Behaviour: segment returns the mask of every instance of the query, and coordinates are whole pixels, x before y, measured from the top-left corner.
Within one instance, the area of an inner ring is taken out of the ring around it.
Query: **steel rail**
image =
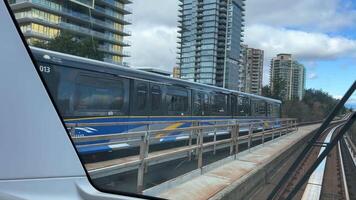
[[[328,144],[326,148],[317,159],[313,164],[307,171],[303,177],[298,182],[296,185],[289,194],[286,199],[287,200],[292,200],[295,195],[299,190],[302,186],[307,180],[313,172],[327,155],[328,155],[335,145],[336,145],[346,132],[349,129],[356,119],[356,112],[354,112],[347,121],[345,125],[343,126],[342,127],[338,134],[336,134],[329,144]]]
[[[313,136],[309,143],[307,145],[303,150],[298,156],[297,158],[291,166],[287,171],[287,173],[283,176],[281,180],[274,188],[268,197],[267,200],[272,200],[275,198],[279,191],[282,187],[290,178],[299,165],[300,162],[304,159],[305,155],[309,152],[320,137],[321,135],[329,125],[332,121],[333,119],[338,113],[345,104],[346,102],[356,89],[356,81],[354,81],[353,85],[349,88],[345,95],[342,98],[337,104],[332,111],[327,117],[324,121],[321,126]]]
[[[341,171],[342,180],[345,193],[345,197],[346,199],[344,200],[350,200],[350,196],[349,194],[347,182],[346,177],[344,166],[343,157],[342,159],[342,154],[341,150],[340,141],[338,143],[338,150],[340,159]]]
[[[322,162],[309,178],[301,200],[319,200],[321,195],[322,183],[323,183],[326,167],[326,161],[327,163],[326,157]],[[339,124],[332,128],[328,133],[325,139],[324,138],[324,143],[326,143],[330,142],[332,136],[339,127],[343,125],[344,124]],[[318,156],[324,151],[325,147],[321,147],[319,151]]]

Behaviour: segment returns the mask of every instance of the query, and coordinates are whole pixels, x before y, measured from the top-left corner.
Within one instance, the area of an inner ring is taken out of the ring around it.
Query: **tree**
[[[332,110],[337,103],[339,101],[335,99],[327,93],[321,90],[309,89],[305,91],[305,95],[302,101],[295,100],[289,101],[283,101],[282,108],[282,117],[292,118],[296,118],[300,121],[315,121],[324,119]],[[342,113],[346,113],[346,108],[343,108]]]
[[[98,51],[99,45],[98,41],[93,39],[89,37],[86,37],[79,39],[74,35],[71,33],[67,31],[61,31],[61,33],[56,37],[54,39],[47,42],[38,41],[33,43],[34,44],[32,45],[37,47],[51,50],[78,56],[90,58],[98,60],[103,60],[104,56],[103,52]]]
[[[286,82],[285,80],[281,78],[282,79],[274,79],[273,82],[273,88],[271,88],[271,97],[277,99],[281,100],[285,99],[286,95],[286,91],[285,88]]]
[[[265,86],[263,86],[262,89],[262,96],[268,97],[272,97],[271,94],[271,90],[269,86],[267,85]]]

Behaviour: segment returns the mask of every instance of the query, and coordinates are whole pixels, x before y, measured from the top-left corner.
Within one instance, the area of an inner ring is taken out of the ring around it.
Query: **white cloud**
[[[246,32],[245,43],[251,47],[263,49],[265,52],[265,65],[264,84],[267,84],[269,80],[268,75],[270,60],[279,53],[291,53],[297,59],[301,61],[307,61],[312,64],[316,61],[337,59],[345,57],[356,57],[356,40],[354,40],[338,36],[334,37],[321,33],[300,31],[283,28],[279,28],[263,25],[251,25],[246,27]]]
[[[264,49],[267,54],[267,57],[272,57],[279,53],[291,53],[298,59],[309,61],[320,60],[328,60],[338,58],[343,56],[356,55],[356,40],[349,39],[342,37],[333,37],[326,34],[320,33],[291,30],[283,28],[275,28],[263,25],[253,25],[247,27],[245,40],[248,45],[258,48]]]
[[[277,0],[248,0],[246,10],[246,24],[245,43],[252,47],[259,48],[265,50],[264,84],[268,83],[269,79],[269,67],[270,59],[278,53],[284,52],[291,53],[298,59],[312,65],[321,60],[338,59],[352,54],[356,56],[356,40],[340,36],[335,36],[345,28],[352,32],[356,26],[356,13],[355,8],[352,8],[352,0]],[[176,64],[177,48],[177,24],[178,17],[179,1],[175,0],[132,0],[133,15],[129,17],[133,19],[133,24],[128,28],[132,29],[131,46],[126,50],[131,51],[132,58],[124,60],[135,66],[141,66],[154,67],[169,70]]]
[[[311,80],[316,79],[318,78],[318,75],[317,74],[312,72],[313,73],[309,73],[308,75],[308,79],[313,79]]]
[[[131,57],[124,60],[129,62],[131,66],[138,67],[151,67],[171,71],[176,64],[177,40],[178,8],[178,1],[174,0],[134,0],[132,5],[133,13],[132,17],[133,24],[129,27],[132,31],[132,36],[128,39],[131,40],[132,46],[127,49],[131,52]]]
[[[177,36],[176,29],[163,26],[153,26],[152,28],[148,28],[144,30],[134,32],[132,36],[132,44],[131,48],[132,54],[132,58],[128,60],[132,66],[137,67],[154,67],[162,69],[169,71],[172,71],[172,68],[175,66],[176,60],[175,61],[177,42],[176,44]]]
[[[299,1],[291,0],[248,0],[246,9],[247,11],[246,16],[247,20],[247,24],[263,24],[276,27],[287,27],[307,29],[311,30],[330,31],[334,32],[342,28],[350,27],[356,24],[356,12],[352,7],[352,0],[297,0]]]

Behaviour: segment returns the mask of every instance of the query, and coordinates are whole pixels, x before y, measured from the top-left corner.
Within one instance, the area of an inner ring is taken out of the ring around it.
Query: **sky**
[[[277,53],[291,53],[297,60],[306,66],[306,88],[320,89],[339,99],[356,79],[356,0],[246,0],[246,22],[244,43],[250,47],[263,49],[265,53],[263,85],[267,85],[269,81],[269,67],[270,61]],[[132,57],[126,60],[134,67],[153,67],[169,71],[176,65],[177,50],[178,0],[133,0],[132,8],[134,13],[127,17],[132,18],[132,23],[129,27],[133,33],[129,39],[133,45],[126,50],[131,52]],[[348,103],[356,108],[356,93]]]

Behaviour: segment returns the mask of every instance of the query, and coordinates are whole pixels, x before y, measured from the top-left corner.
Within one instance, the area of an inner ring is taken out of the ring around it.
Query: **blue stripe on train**
[[[173,121],[179,123],[180,120],[212,120],[227,119],[231,119],[231,117],[195,117],[165,117],[145,118],[139,117],[141,118],[108,118],[86,119],[70,120],[69,123],[89,123],[116,122],[130,122],[153,121],[164,121],[171,122]],[[79,136],[87,136],[100,135],[111,134],[128,132],[133,129],[145,126],[146,125],[116,125],[114,126],[96,126],[80,127],[76,128],[75,134]],[[114,150],[107,145],[99,145],[101,146],[83,147],[78,146],[79,153],[83,154],[87,154],[100,152],[104,152]],[[176,141],[179,136],[182,132],[178,131],[174,131],[160,138],[160,142],[172,142]],[[108,142],[111,140],[100,140],[100,141],[77,143],[75,145],[80,145],[102,143]],[[181,128],[190,127],[192,123],[184,123],[176,128]],[[212,125],[213,123],[208,122],[204,122],[200,125]],[[274,124],[274,127],[279,127],[280,125],[278,122]],[[168,126],[172,123],[167,123],[166,126]],[[250,118],[245,120],[251,120]]]
[[[77,147],[78,152],[81,154],[89,154],[103,152],[107,152],[112,150],[109,146],[105,145],[101,146],[97,146],[87,147]]]

